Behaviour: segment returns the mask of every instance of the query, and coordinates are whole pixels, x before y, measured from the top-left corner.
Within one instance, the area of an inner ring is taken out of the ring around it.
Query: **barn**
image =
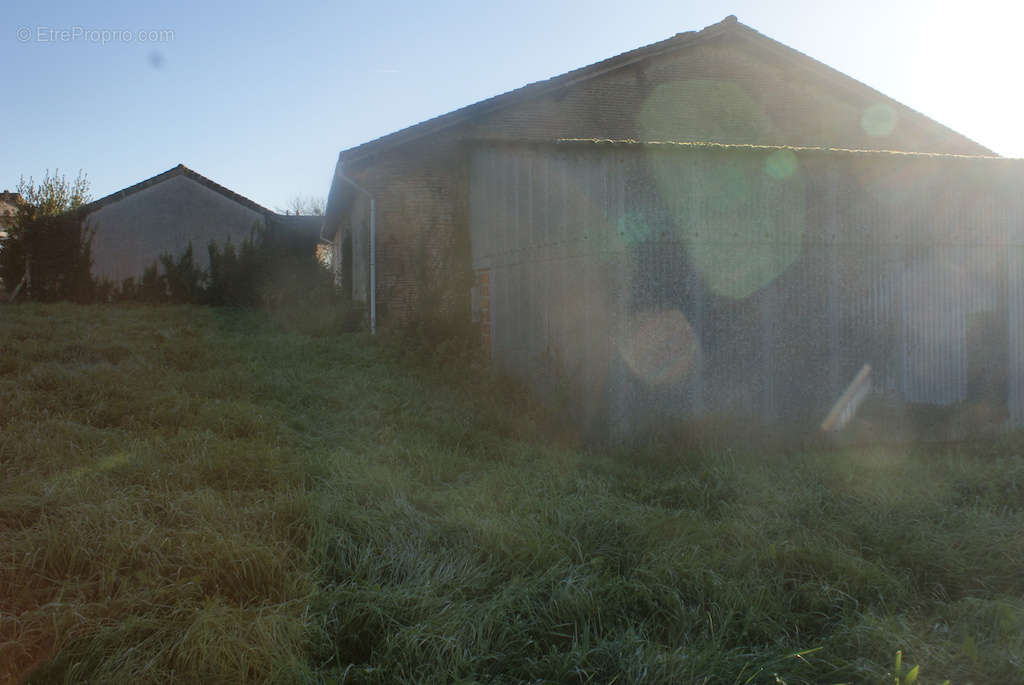
[[[948,407],[939,433],[951,436],[1024,419],[1024,159],[794,147],[564,139],[550,144],[500,143],[476,146],[472,158],[470,215],[473,269],[480,277],[476,317],[488,328],[493,362],[500,372],[526,379],[545,394],[568,390],[588,431],[627,435],[670,418],[732,416],[809,431],[818,426],[861,373],[890,430],[913,429],[922,407]]]
[[[367,302],[373,324],[395,322],[438,308],[474,317],[497,370],[529,380],[543,391],[568,390],[578,420],[591,432],[624,436],[670,417],[743,416],[763,423],[818,424],[855,380],[869,383],[873,396],[894,407],[966,407],[992,425],[1024,420],[1016,374],[1022,361],[1017,290],[1021,166],[856,81],[730,18],[480,102],[341,152],[327,206],[323,235],[332,241],[338,279],[355,300]]]
[[[97,200],[83,208],[84,224],[94,231],[92,246],[93,275],[119,283],[127,278],[137,278],[164,253],[179,254],[191,243],[198,263],[205,267],[207,245],[212,241],[222,244],[229,240],[237,245],[250,236],[255,226],[264,224],[277,214],[180,164],[174,168]]]

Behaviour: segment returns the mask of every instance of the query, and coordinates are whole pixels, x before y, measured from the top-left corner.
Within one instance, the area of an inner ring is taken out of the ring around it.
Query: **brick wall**
[[[393,317],[401,318],[424,307],[437,307],[440,302],[468,312],[469,290],[473,282],[468,259],[468,196],[466,191],[468,180],[466,151],[455,136],[446,136],[441,140],[433,139],[405,147],[399,152],[378,157],[369,163],[346,169],[346,174],[371,193],[376,201],[376,238],[378,315],[383,320]],[[351,208],[353,256],[352,262],[353,296],[362,301],[368,282],[368,199],[358,195]],[[461,284],[461,290],[454,291],[454,284]]]
[[[836,78],[751,45],[745,38],[725,36],[583,82],[562,92],[548,95],[496,113],[468,128],[467,134],[473,137],[544,140],[565,137],[722,142],[901,150],[975,154],[985,151],[923,116],[889,104],[887,98],[853,82]]]

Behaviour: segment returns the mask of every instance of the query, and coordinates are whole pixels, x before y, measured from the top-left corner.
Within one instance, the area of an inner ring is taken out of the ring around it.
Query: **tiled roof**
[[[575,84],[630,65],[653,56],[678,50],[726,34],[739,35],[800,64],[830,79],[838,87],[855,90],[886,102],[891,106],[925,120],[976,148],[982,154],[992,152],[979,144],[852,78],[739,22],[733,14],[702,30],[679,33],[665,40],[650,44],[565,73],[546,80],[535,82],[430,119],[343,151],[339,155],[339,162],[349,163],[402,145],[464,122],[474,117],[500,110],[513,105]]]
[[[20,193],[5,190],[0,193],[0,203],[19,205],[23,203],[24,200]]]

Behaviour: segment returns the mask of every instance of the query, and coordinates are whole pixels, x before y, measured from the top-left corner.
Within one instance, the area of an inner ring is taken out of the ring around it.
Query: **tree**
[[[47,169],[45,178],[37,186],[31,176],[27,182],[22,176],[18,185],[18,190],[27,205],[35,207],[41,215],[54,216],[80,208],[90,201],[90,185],[86,175],[80,170],[76,178],[71,182],[56,169],[52,177]]]
[[[305,197],[300,195],[296,195],[288,203],[286,209],[277,208],[276,210],[279,214],[292,215],[321,216],[325,213],[326,205],[324,198],[311,196]]]
[[[21,177],[17,190],[25,201],[20,207],[0,255],[0,277],[6,286],[14,291],[12,298],[22,292],[33,299],[44,301],[67,299],[83,301],[90,299],[94,284],[90,275],[92,229],[83,229],[81,209],[89,202],[89,182],[81,170],[75,179],[70,181],[56,169],[52,176],[48,170],[38,186],[31,176],[28,181]]]

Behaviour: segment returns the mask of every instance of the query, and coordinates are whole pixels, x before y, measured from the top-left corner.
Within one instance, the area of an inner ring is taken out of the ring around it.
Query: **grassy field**
[[[0,307],[0,682],[393,683],[894,683],[920,664],[918,683],[1024,683],[1024,439],[968,446],[828,450],[791,454],[649,446],[628,450],[582,450],[513,391],[465,381],[465,373],[415,369],[361,335],[316,338],[292,333],[263,314],[198,308],[27,306]]]

